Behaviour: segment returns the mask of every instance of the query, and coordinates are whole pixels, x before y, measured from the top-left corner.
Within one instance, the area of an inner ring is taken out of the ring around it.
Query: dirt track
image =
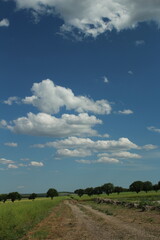
[[[109,216],[103,213],[93,209],[89,206],[79,204],[73,200],[69,200],[71,201],[66,201],[55,208],[51,215],[40,223],[33,231],[29,233],[25,239],[36,240],[72,240],[118,240],[122,239],[127,240],[127,239],[138,240],[160,239],[160,234],[158,237],[156,232],[149,229],[143,228],[143,224],[133,223],[135,224],[129,223],[113,216]],[[47,234],[46,238],[44,233],[48,233]]]

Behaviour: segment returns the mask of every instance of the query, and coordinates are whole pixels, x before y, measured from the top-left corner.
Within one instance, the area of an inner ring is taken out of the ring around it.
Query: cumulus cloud
[[[9,163],[8,168],[13,169],[17,169],[18,167],[18,166],[14,164],[10,164]]]
[[[56,86],[50,79],[46,79],[39,83],[34,83],[31,90],[33,93],[33,95],[29,97],[26,97],[21,101],[26,104],[31,104],[36,107],[42,112],[51,114],[58,113],[62,107],[66,107],[67,110],[74,110],[80,113],[85,112],[92,112],[96,114],[109,114],[111,111],[111,107],[108,101],[106,100],[102,100],[94,101],[84,96],[75,96],[71,89],[59,86]]]
[[[3,144],[6,146],[13,147],[17,147],[19,145],[16,143],[12,142],[8,142]]]
[[[79,115],[67,114],[63,114],[61,118],[57,118],[48,114],[44,113],[38,113],[37,115],[32,113],[28,113],[27,117],[22,117],[17,119],[13,121],[13,125],[8,125],[7,128],[15,133],[21,134],[25,134],[29,135],[38,136],[60,137],[64,137],[72,135],[97,135],[97,134],[96,130],[93,130],[92,127],[97,124],[101,124],[103,122],[94,116],[90,116],[86,113],[80,113]]]
[[[146,144],[148,145],[144,145],[142,148],[142,149],[149,150],[153,150],[159,147],[156,145],[150,144]]]
[[[160,25],[160,2],[156,0],[155,1],[147,0],[106,0],[83,0],[79,1],[75,0],[33,0],[15,0],[18,9],[30,9],[34,15],[39,16],[46,14],[57,15],[64,21],[63,25],[61,27],[61,32],[73,32],[76,28],[78,33],[81,33],[85,36],[91,36],[96,37],[100,34],[115,29],[119,31],[126,29],[133,29],[137,27],[139,23],[153,21]]]
[[[134,153],[132,153],[124,151],[120,151],[118,152],[114,152],[110,154],[106,153],[98,154],[99,157],[115,157],[123,159],[138,159],[142,158],[142,156],[138,154]]]
[[[5,120],[1,120],[0,123],[0,128],[6,128],[7,126],[7,122]]]
[[[117,112],[120,114],[124,115],[128,115],[133,114],[133,111],[129,109],[125,109],[127,110],[122,110],[121,112],[121,110]]]
[[[73,137],[69,137],[69,138],[62,140],[51,142],[41,145],[41,147],[51,147],[59,149],[74,149],[72,148],[85,149],[95,151],[113,151],[117,150],[118,151],[120,150],[139,149],[139,147],[128,139],[129,138],[120,138],[117,140],[100,140],[94,141],[89,138],[83,138]],[[35,147],[37,146],[35,145],[34,145]]]
[[[13,164],[14,162],[14,161],[3,158],[0,158],[0,164]]]
[[[18,103],[17,104],[20,102],[18,97],[14,96],[13,97],[9,97],[7,100],[3,101],[4,104],[11,105],[14,103]]]
[[[149,126],[151,127],[147,127],[148,130],[154,132],[160,133],[160,129],[157,128],[153,126]]]
[[[84,159],[80,160],[76,160],[76,162],[84,164],[88,164],[99,163],[117,163],[121,162],[117,159],[108,157],[105,157],[107,156],[99,158],[96,160],[86,160]]]
[[[58,157],[86,157],[91,155],[91,151],[90,150],[82,149],[76,149],[72,150],[68,149],[58,149],[56,154],[57,154]]]
[[[31,161],[30,166],[41,167],[43,167],[45,165],[41,162]]]
[[[0,20],[0,27],[8,27],[10,24],[8,19],[7,18],[3,18],[5,19]]]

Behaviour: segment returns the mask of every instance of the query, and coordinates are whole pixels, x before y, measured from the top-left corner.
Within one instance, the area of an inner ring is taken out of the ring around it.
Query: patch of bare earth
[[[97,210],[91,208],[91,206],[79,204],[73,200],[69,200],[62,203],[56,207],[50,215],[50,216],[45,219],[32,230],[23,240],[80,240],[118,240],[122,239],[127,240],[129,239],[138,240],[160,239],[160,233],[158,236],[158,231],[153,231],[156,229],[149,229],[142,227],[144,226],[143,221],[137,218],[135,221],[134,213],[131,217],[132,210],[128,209],[127,215],[126,212],[123,217],[117,216],[109,216]],[[134,222],[130,220],[133,218]]]

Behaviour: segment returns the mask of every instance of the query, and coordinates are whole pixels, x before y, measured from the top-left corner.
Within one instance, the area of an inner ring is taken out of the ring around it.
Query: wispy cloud
[[[149,126],[151,127],[147,127],[148,130],[154,132],[160,133],[160,129],[157,128],[153,126]]]
[[[118,113],[124,115],[128,115],[133,114],[133,111],[129,109],[125,109],[125,110],[120,111],[122,110],[118,111]]]
[[[18,147],[18,143],[12,142],[8,142],[3,144],[6,146],[13,147]]]
[[[39,167],[43,167],[45,165],[41,162],[31,161],[30,166]]]
[[[109,81],[107,77],[105,76],[103,76],[103,79],[104,83],[109,83]]]
[[[145,44],[145,41],[143,40],[136,40],[135,43],[136,46],[140,46]]]

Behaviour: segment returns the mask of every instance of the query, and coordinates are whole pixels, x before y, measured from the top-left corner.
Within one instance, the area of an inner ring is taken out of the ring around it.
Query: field
[[[5,203],[0,203],[0,240],[12,240],[19,239],[39,222],[51,212],[53,208],[59,204],[64,198],[65,197],[58,197],[53,200],[44,198],[34,200],[34,201],[30,200],[26,200],[16,201],[13,203],[8,201],[4,204]]]
[[[85,195],[80,198],[76,195],[70,195],[70,197],[57,197],[52,200],[44,198],[38,198],[33,201],[31,200],[24,200],[12,202],[0,203],[0,240],[17,240],[21,239],[26,240],[43,240],[47,239],[54,240],[71,240],[84,239],[88,240],[109,239],[160,239],[160,231],[159,227],[160,221],[160,211],[155,211],[143,212],[136,209],[130,209],[120,206],[116,206],[105,204],[98,204],[91,200],[96,197],[118,199],[122,201],[133,202],[149,202],[155,204],[155,201],[160,201],[160,191],[156,193],[152,191],[147,193],[143,192],[138,193],[124,193],[107,195],[93,196],[89,197]]]

